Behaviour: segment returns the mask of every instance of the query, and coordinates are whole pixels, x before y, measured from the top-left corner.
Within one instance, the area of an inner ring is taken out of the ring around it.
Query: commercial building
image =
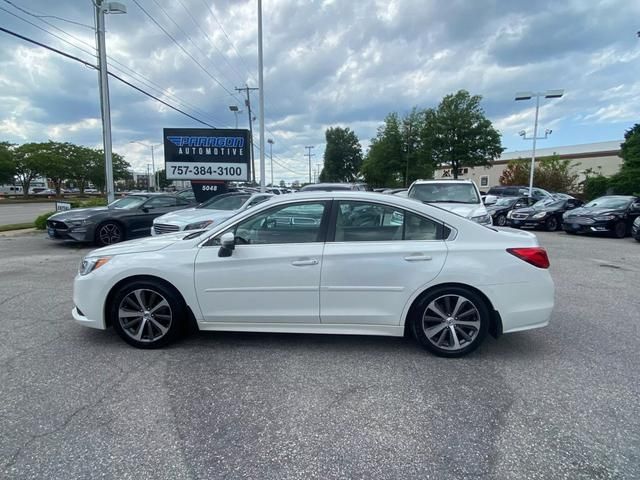
[[[622,163],[622,158],[620,157],[622,140],[611,141],[576,145],[536,149],[536,159],[556,155],[561,159],[571,160],[572,167],[579,176],[579,181],[585,180],[586,172],[592,171],[606,176],[610,176],[618,172]],[[520,159],[531,160],[532,150],[524,150],[522,151],[504,152],[499,159],[495,161],[488,167],[461,168],[457,178],[473,179],[482,191],[494,186],[500,184],[499,180],[509,161]],[[434,178],[453,178],[451,168],[444,167],[436,170]]]

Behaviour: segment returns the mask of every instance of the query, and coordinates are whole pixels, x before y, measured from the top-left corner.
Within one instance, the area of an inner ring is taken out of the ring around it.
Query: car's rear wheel
[[[496,225],[501,226],[505,226],[506,224],[506,216],[503,214],[501,214],[496,217]]]
[[[489,310],[484,299],[470,289],[462,287],[445,287],[436,289],[423,296],[413,310],[412,329],[415,337],[423,347],[436,355],[444,357],[459,357],[467,354],[479,347],[487,334],[490,318]]]
[[[128,343],[136,347],[148,349],[161,347],[174,340],[183,330],[183,322],[186,317],[186,308],[182,299],[176,292],[159,281],[134,281],[123,286],[113,295],[110,307],[111,322],[118,334]]]
[[[552,232],[557,230],[558,228],[558,222],[556,218],[557,217],[552,216],[546,221],[545,226],[546,230]]]
[[[119,223],[113,222],[104,222],[97,227],[95,236],[97,244],[101,246],[105,246],[117,243],[123,241],[125,237],[125,233],[123,227]]]
[[[623,238],[626,236],[627,232],[627,227],[624,221],[618,221],[614,226],[614,228],[612,232],[615,237],[618,238]]]

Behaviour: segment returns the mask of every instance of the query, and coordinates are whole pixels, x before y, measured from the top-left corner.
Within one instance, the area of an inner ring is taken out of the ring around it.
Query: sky
[[[514,101],[515,92],[565,89],[564,98],[541,101],[539,128],[554,131],[539,147],[551,147],[622,139],[625,131],[640,119],[640,2],[625,0],[526,0],[323,0],[263,0],[264,82],[266,138],[273,139],[274,181],[306,181],[308,173],[307,145],[314,145],[313,170],[322,162],[326,128],[336,126],[352,128],[365,150],[388,112],[408,113],[412,108],[435,108],[444,95],[463,89],[482,96],[484,112],[501,134],[506,152],[531,148],[517,133],[523,130],[533,133],[535,101]],[[257,0],[121,0],[127,7],[127,15],[106,15],[106,40],[109,71],[215,128],[235,128],[235,117],[228,107],[237,104],[243,111],[238,117],[238,128],[249,127],[243,96],[235,87],[257,87]],[[97,71],[0,31],[0,140],[16,143],[52,140],[101,147],[102,141]],[[0,0],[0,26],[95,64],[94,10],[91,0]],[[109,83],[114,151],[124,155],[136,171],[144,172],[151,161],[151,144],[161,144],[164,127],[204,127],[194,120],[111,78]],[[156,148],[156,168],[163,166],[162,146]],[[252,92],[252,107],[257,117],[259,104],[257,92]],[[254,123],[254,138],[259,142],[258,122]],[[267,153],[267,184],[271,179]]]

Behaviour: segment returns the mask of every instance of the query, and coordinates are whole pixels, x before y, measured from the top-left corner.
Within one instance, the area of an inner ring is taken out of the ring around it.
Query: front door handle
[[[405,256],[403,260],[411,262],[420,261],[428,261],[432,260],[432,257],[427,255],[421,254],[414,254],[406,256]]]
[[[294,266],[307,266],[316,265],[319,263],[317,259],[307,259],[305,260],[299,260],[293,261],[290,263]]]

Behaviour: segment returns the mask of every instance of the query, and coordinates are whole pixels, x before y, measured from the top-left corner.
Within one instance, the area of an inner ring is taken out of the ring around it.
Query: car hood
[[[139,239],[127,241],[104,247],[92,251],[86,256],[110,256],[124,254],[131,254],[155,251],[163,249],[181,240],[187,236],[195,233],[195,230],[171,233],[153,237],[147,237]]]
[[[217,210],[202,208],[189,208],[187,209],[179,210],[165,214],[154,219],[153,223],[158,224],[185,225],[200,221],[212,220],[217,221],[228,218],[238,213],[238,210]]]
[[[571,217],[580,216],[584,217],[595,216],[599,216],[611,214],[620,214],[624,211],[620,209],[602,208],[586,208],[582,207],[571,210],[564,215],[567,217]]]
[[[487,205],[486,208],[489,214],[494,214],[501,211],[506,211],[510,209],[511,209],[511,207],[502,205],[501,206],[491,205]]]
[[[432,203],[430,204],[439,207],[452,212],[463,217],[470,218],[477,216],[484,215],[487,213],[486,207],[480,204],[471,204],[449,203],[443,203],[439,202],[437,203]]]
[[[72,220],[79,219],[84,219],[92,216],[96,214],[102,213],[109,210],[109,208],[105,206],[103,207],[81,208],[75,209],[59,212],[49,217],[49,219],[60,221]]]

